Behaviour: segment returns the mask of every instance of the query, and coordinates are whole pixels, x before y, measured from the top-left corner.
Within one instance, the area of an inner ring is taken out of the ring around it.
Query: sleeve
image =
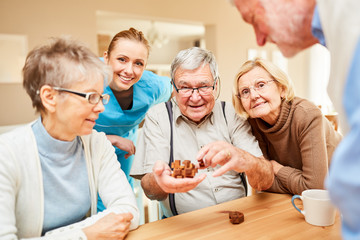
[[[357,46],[346,83],[344,95],[344,105],[346,110],[348,122],[350,126],[350,131],[345,137],[339,145],[334,154],[330,168],[330,172],[326,184],[328,188],[332,202],[338,207],[342,215],[342,231],[344,239],[360,239],[360,209],[358,199],[360,199],[360,179],[359,175],[360,163],[360,149],[359,145],[360,139],[360,70],[360,37],[357,42]]]
[[[162,104],[149,110],[149,111],[146,115],[144,124],[139,136],[139,139],[133,164],[130,175],[135,176],[143,175],[151,172],[154,164],[157,160],[161,160],[167,163],[169,162],[170,152],[170,143],[169,139],[170,129],[169,121],[167,117],[167,112],[164,104]]]
[[[324,181],[328,171],[328,167],[327,142],[326,131],[324,121],[326,121],[320,110],[314,107],[313,109],[298,109],[295,111],[291,127],[296,129],[297,142],[292,144],[298,144],[302,165],[302,170],[287,166],[282,167],[275,176],[274,182],[272,186],[268,191],[296,194],[301,194],[302,191],[309,189],[324,189]],[[285,160],[285,162],[290,162],[294,160],[290,159],[289,160]],[[291,154],[286,155],[291,157]]]
[[[227,103],[225,107],[228,124],[229,133],[231,138],[231,141],[233,145],[248,152],[256,157],[264,156],[254,135],[252,134],[251,127],[247,120],[238,115],[235,111],[232,105]]]
[[[133,217],[130,228],[131,230],[137,228],[139,223],[139,211],[137,207],[135,196],[127,179],[124,173],[121,169],[112,145],[107,139],[103,133],[98,133],[103,135],[99,143],[95,142],[92,147],[97,150],[101,148],[99,145],[104,147],[104,150],[101,156],[100,155],[101,163],[98,179],[98,191],[101,198],[104,204],[108,208],[102,213],[107,214],[110,212],[119,213],[124,213],[128,212],[132,213]]]
[[[169,78],[165,76],[160,76],[150,71],[145,70],[143,74],[143,77],[147,79],[148,81],[152,83],[152,85],[155,89],[156,95],[154,105],[158,104],[159,103],[168,101],[170,99],[172,92],[172,86],[170,78]]]
[[[16,221],[15,212],[16,201],[17,177],[16,178],[17,173],[16,169],[14,165],[15,161],[14,157],[10,150],[7,148],[7,144],[0,139],[0,194],[1,192],[0,201],[0,239],[17,239],[16,233],[17,233]]]

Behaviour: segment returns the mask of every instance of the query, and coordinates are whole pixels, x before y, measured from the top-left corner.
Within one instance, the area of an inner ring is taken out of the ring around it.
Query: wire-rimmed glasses
[[[258,93],[264,93],[267,88],[269,85],[269,83],[274,81],[276,80],[262,80],[255,82],[255,84],[254,85],[249,87],[245,87],[241,89],[240,90],[238,95],[235,95],[239,98],[245,99],[249,98],[249,97],[251,93],[251,89],[255,90]]]

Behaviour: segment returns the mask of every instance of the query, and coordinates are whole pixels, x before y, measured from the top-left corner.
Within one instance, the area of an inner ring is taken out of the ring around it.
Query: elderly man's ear
[[[54,112],[56,108],[56,96],[57,98],[56,90],[54,90],[51,86],[47,85],[45,85],[41,87],[39,94],[40,97],[43,105],[46,110],[50,112]]]
[[[219,81],[220,83],[220,77],[219,77],[216,79],[214,91],[216,94],[219,88],[219,83],[220,85]]]

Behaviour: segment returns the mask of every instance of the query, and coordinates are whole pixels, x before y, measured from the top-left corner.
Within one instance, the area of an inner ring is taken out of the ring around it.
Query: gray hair
[[[215,57],[211,51],[197,47],[194,47],[180,51],[174,59],[171,65],[171,77],[174,82],[175,73],[178,68],[189,70],[193,70],[198,68],[207,64],[209,64],[210,68],[214,81],[215,81],[219,78],[218,67],[217,63],[216,62]]]
[[[31,98],[33,107],[39,112],[45,110],[38,93],[42,86],[46,85],[60,87],[68,87],[75,83],[82,82],[85,84],[91,81],[97,81],[100,79],[104,80],[104,85],[109,78],[111,80],[113,74],[111,68],[104,63],[93,53],[86,47],[78,41],[72,40],[68,37],[62,37],[60,38],[55,38],[48,44],[33,49],[27,56],[23,70],[23,86],[30,97]]]

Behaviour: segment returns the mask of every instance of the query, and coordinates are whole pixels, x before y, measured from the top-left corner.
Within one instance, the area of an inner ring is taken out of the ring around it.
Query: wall
[[[253,31],[251,27],[243,22],[237,10],[224,0],[184,0],[180,1],[158,0],[139,0],[135,1],[117,0],[89,0],[85,1],[77,0],[64,0],[60,1],[48,0],[0,0],[0,33],[13,34],[26,34],[28,38],[29,50],[44,42],[51,36],[70,35],[79,40],[86,42],[93,51],[97,53],[96,16],[96,10],[124,13],[133,16],[150,17],[165,20],[172,20],[194,22],[202,22],[206,27],[206,47],[213,51],[217,58],[222,84],[222,90],[220,98],[231,101],[231,93],[233,77],[240,66],[247,58],[247,48],[257,48]],[[37,117],[31,109],[30,99],[27,97],[20,84],[0,84],[0,106],[1,112],[0,125],[24,123]],[[307,65],[308,53],[305,52],[289,61],[289,73],[294,81],[298,96],[307,97]],[[265,48],[271,52],[275,47],[270,45]],[[10,96],[16,96],[13,102],[8,101]]]

